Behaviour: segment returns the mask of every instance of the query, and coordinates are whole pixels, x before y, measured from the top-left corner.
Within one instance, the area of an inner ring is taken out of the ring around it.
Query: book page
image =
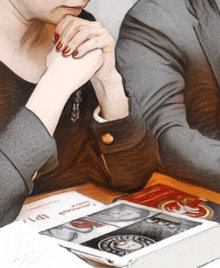
[[[220,266],[220,258],[218,258],[204,265],[197,267],[198,268],[219,268]]]
[[[22,221],[18,221],[0,229],[0,240],[1,262],[1,268],[28,268],[51,267],[55,268],[68,267],[73,267],[87,268],[92,267],[86,263],[73,254],[71,254],[65,249],[61,247],[49,240],[38,234],[23,222]]]
[[[211,247],[211,252],[207,257],[204,253],[210,248],[209,237],[211,232],[214,236],[214,244],[211,240],[211,245],[217,245],[216,240],[219,232],[216,233],[215,228],[219,225],[213,222],[201,220],[163,212],[157,209],[147,207],[123,201],[119,201],[92,212],[93,202],[80,194],[79,198],[69,199],[74,201],[70,207],[67,201],[64,211],[55,201],[61,199],[57,197],[54,199],[48,199],[41,204],[29,206],[28,209],[24,210],[22,215],[26,215],[22,223],[33,221],[33,226],[37,226],[42,225],[37,230],[43,237],[55,243],[67,248],[72,252],[82,257],[95,262],[119,267],[123,267],[132,263],[139,265],[139,261],[148,255],[152,263],[158,263],[158,258],[156,256],[156,251],[164,252],[165,248],[168,253],[170,246],[178,252],[184,252],[184,255],[193,252],[198,257],[201,241],[207,240],[207,244],[203,245],[204,249],[202,255],[203,259],[196,263],[194,268],[219,256],[218,248]],[[36,213],[42,212],[42,207],[45,210],[41,216],[36,218]],[[167,259],[167,252],[162,258]],[[185,248],[190,248],[190,251],[185,251]],[[89,208],[89,212],[84,210]],[[189,259],[184,257],[182,260]],[[138,265],[133,267],[140,268]],[[34,214],[31,214],[33,208]],[[85,208],[82,204],[86,204]],[[56,217],[60,218],[57,221]]]
[[[39,231],[55,226],[59,224],[76,219],[100,210],[106,207],[104,204],[74,191],[70,191],[72,192],[63,193],[52,196],[24,205],[17,219],[17,220],[21,220],[25,223],[36,228]]]
[[[168,213],[164,213],[160,210],[138,205],[124,201],[119,201],[109,205],[99,211],[81,218],[52,227],[41,231],[40,234],[47,236],[59,241],[59,244],[67,247],[77,254],[84,254],[84,257],[90,255],[93,259],[99,261],[110,260],[118,265],[125,264],[127,260],[131,260],[142,254],[143,250],[147,253],[146,254],[179,241],[195,235],[196,233],[201,232],[218,225],[217,223],[192,219],[188,217],[179,216]]]
[[[210,220],[215,221],[220,223],[220,205],[212,202],[203,198],[181,191],[166,185],[158,184],[148,188],[140,191],[133,194],[127,195],[118,200],[125,200],[139,204],[160,209],[164,211],[171,212],[180,215],[190,216],[190,217]]]

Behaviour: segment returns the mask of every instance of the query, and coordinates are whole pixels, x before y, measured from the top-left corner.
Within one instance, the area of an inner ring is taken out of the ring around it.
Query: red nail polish
[[[63,49],[62,53],[63,55],[67,54],[70,50],[71,49],[67,46]]]
[[[59,34],[55,33],[54,37],[54,41],[57,42],[59,40],[60,36]]]
[[[58,51],[62,48],[62,44],[61,41],[59,41],[56,47],[56,48]]]
[[[74,57],[79,53],[78,50],[74,50],[76,51],[73,51],[72,56]]]

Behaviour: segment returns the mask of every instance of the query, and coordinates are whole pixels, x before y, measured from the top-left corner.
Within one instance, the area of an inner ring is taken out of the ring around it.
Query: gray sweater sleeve
[[[53,159],[55,161],[57,157],[55,140],[51,137],[42,123],[32,112],[25,108],[22,108],[11,121],[5,129],[0,135],[0,228],[14,220],[18,214],[26,197],[30,194],[33,188],[33,184],[32,177],[36,171],[42,167],[46,162]]]
[[[133,109],[138,110],[143,116],[153,135],[157,140],[159,150],[158,157],[161,166],[160,170],[174,177],[190,180],[192,182],[200,184],[213,190],[220,191],[220,141],[206,137],[200,133],[195,129],[190,128],[186,118],[186,113],[184,99],[184,92],[187,87],[184,77],[187,69],[184,62],[185,56],[181,50],[174,41],[179,35],[170,27],[171,37],[166,36],[164,33],[158,30],[158,24],[162,22],[157,19],[164,14],[156,5],[153,6],[155,14],[151,13],[152,10],[142,1],[143,6],[139,5],[126,17],[122,27],[119,41],[117,47],[117,57],[118,67],[123,77],[126,89],[133,103]],[[169,22],[165,27],[169,28]]]

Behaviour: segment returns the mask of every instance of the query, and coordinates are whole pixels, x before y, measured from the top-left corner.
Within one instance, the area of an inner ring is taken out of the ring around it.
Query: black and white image
[[[201,223],[191,221],[187,219],[178,218],[168,215],[161,213],[155,215],[142,220],[135,223],[126,227],[122,228],[87,242],[83,243],[83,245],[118,255],[119,256],[123,256],[140,249],[149,246],[154,243],[158,242],[164,239],[185,231],[197,226]]]

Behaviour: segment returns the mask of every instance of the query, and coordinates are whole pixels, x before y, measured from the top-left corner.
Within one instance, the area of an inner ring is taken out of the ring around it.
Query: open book
[[[83,261],[79,258],[73,254],[71,254],[65,249],[60,247],[56,244],[52,243],[40,235],[35,231],[24,223],[20,221],[8,225],[0,229],[0,249],[1,255],[0,268],[44,268],[51,267],[55,268],[68,267],[73,267],[74,262],[74,267],[87,268],[92,267]]]
[[[49,240],[45,237],[39,234],[39,230],[43,229],[68,220],[99,210],[105,207],[103,204],[75,192],[68,192],[70,193],[60,194],[31,203],[24,206],[16,222],[8,225],[0,229],[0,251],[1,253],[0,268],[28,268],[51,267],[55,268],[68,267],[73,267],[87,268],[92,267],[75,255],[70,253],[64,248],[59,247],[55,241]]]
[[[60,245],[64,249],[77,255],[95,267],[116,267],[143,268],[147,267],[156,268],[162,267],[173,268],[198,268],[220,257],[220,228],[218,223],[199,219],[195,219],[162,211],[157,209],[132,203],[125,201],[119,201],[107,206],[80,194],[73,192],[58,195],[25,205],[18,219],[31,226],[45,239],[51,243]]]
[[[206,219],[214,221],[220,223],[220,205],[195,195],[190,194],[176,189],[161,183],[132,194],[121,197],[120,200],[125,200],[150,207],[158,208],[166,211],[175,213],[181,215],[186,215],[195,218]]]

